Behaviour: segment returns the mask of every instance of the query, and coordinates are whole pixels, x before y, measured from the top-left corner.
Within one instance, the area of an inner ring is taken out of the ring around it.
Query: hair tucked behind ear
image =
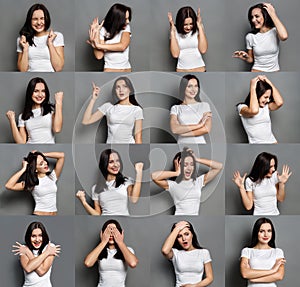
[[[252,33],[256,34],[257,33],[261,30],[260,29],[256,29],[253,23],[252,22],[252,13],[253,9],[258,8],[261,10],[264,20],[264,26],[268,27],[266,28],[271,28],[275,27],[274,23],[272,19],[265,8],[264,9],[265,5],[263,3],[259,3],[249,8],[248,13],[248,18],[250,25],[252,29]]]

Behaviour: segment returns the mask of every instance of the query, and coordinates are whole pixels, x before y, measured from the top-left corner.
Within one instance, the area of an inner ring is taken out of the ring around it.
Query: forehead
[[[35,89],[40,89],[38,90],[42,89],[45,89],[45,87],[44,83],[38,83],[35,85]]]
[[[186,18],[184,20],[184,24],[191,24],[193,21],[191,17]]]
[[[262,12],[260,8],[254,8],[251,13],[252,17],[254,15],[262,15]]]
[[[185,228],[181,230],[178,234],[179,235],[181,235],[187,232],[190,233],[191,233],[190,229],[187,227],[185,227]]]
[[[275,165],[275,160],[272,158],[270,161],[270,165],[273,166]],[[265,224],[270,224],[268,223],[267,223]]]
[[[116,86],[124,86],[125,85],[126,87],[126,83],[125,80],[121,79],[122,80],[118,80],[116,83]]]
[[[44,158],[40,155],[37,156],[37,161],[38,163],[44,161]]]
[[[109,157],[109,160],[115,160],[119,159],[119,157],[117,153],[111,153]]]
[[[198,81],[197,80],[193,78],[194,79],[191,79],[189,80],[187,85],[191,85],[198,86]]]
[[[189,163],[194,162],[193,157],[191,156],[187,156],[186,158],[185,156],[184,163]]]
[[[272,229],[271,224],[269,223],[263,223],[260,227],[260,229],[266,229],[267,230]]]
[[[32,18],[39,18],[44,17],[44,13],[43,10],[38,9],[40,10],[35,10],[32,15]]]
[[[129,17],[129,11],[127,10],[125,14],[125,18],[128,19]]]
[[[38,235],[42,234],[42,230],[39,228],[37,228],[32,231],[32,235]]]
[[[116,225],[114,223],[110,223],[107,227],[112,228],[116,228]]]

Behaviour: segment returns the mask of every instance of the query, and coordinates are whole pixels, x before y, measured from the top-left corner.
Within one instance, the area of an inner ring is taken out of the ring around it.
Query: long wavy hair
[[[268,28],[272,28],[275,27],[274,23],[272,19],[265,8],[263,7],[265,7],[263,3],[259,3],[249,8],[248,13],[248,19],[252,30],[250,31],[255,34],[259,32],[259,29],[256,29],[253,23],[252,22],[252,10],[256,8],[258,8],[261,10],[264,20],[264,26]]]
[[[117,220],[111,219],[107,221],[103,224],[101,231],[102,229],[102,233],[103,233],[109,224],[115,224],[119,232],[122,233],[122,229],[120,224]],[[117,244],[115,244],[115,247],[117,251],[115,255],[113,257],[120,260],[125,261],[125,259],[122,252]],[[101,260],[105,258],[107,258],[108,254],[107,249],[109,247],[109,243],[107,243],[106,247],[102,250],[98,257],[99,260]]]
[[[271,220],[263,217],[264,218],[261,218],[257,219],[253,227],[252,234],[251,242],[249,246],[248,247],[252,248],[256,246],[258,243],[258,235],[261,225],[265,223],[269,223],[271,226],[272,231],[272,235],[271,239],[268,243],[269,246],[273,248],[276,248],[275,241],[275,231],[274,226]]]
[[[129,78],[125,77],[126,76],[122,76],[118,78],[117,78],[114,83],[112,89],[112,94],[114,98],[117,98],[116,90],[117,82],[123,80],[128,88],[129,88],[130,92],[129,97],[129,102],[133,105],[141,107],[139,103],[137,101],[135,97],[135,90],[132,83]],[[118,104],[120,102],[119,100],[114,104]]]
[[[31,117],[33,116],[32,108],[34,105],[34,101],[32,100],[32,96],[34,92],[35,88],[38,83],[40,83],[44,84],[45,90],[45,98],[41,105],[42,115],[46,115],[54,110],[54,105],[50,103],[50,94],[49,89],[44,79],[43,79],[39,77],[35,77],[30,80],[27,87],[24,108],[22,114],[22,120],[27,120]]]
[[[49,164],[49,163],[47,159],[44,155],[44,154],[38,151],[34,152],[35,153],[29,152],[29,154],[23,159],[28,162],[25,173],[22,175],[22,179],[25,183],[24,187],[24,191],[32,191],[36,185],[40,185],[39,184],[38,174],[36,170],[37,162],[37,158],[39,155],[43,157],[43,160],[47,162],[48,166]],[[49,174],[50,172],[46,173]]]
[[[188,82],[193,79],[195,79],[197,82],[198,87],[198,91],[195,97],[195,100],[199,102],[201,102],[200,97],[200,84],[199,80],[195,75],[191,74],[185,74],[181,79],[179,87],[179,97],[182,98],[183,98],[183,100],[179,100],[177,104],[182,104],[185,96],[185,92],[188,85]]]
[[[31,23],[33,14],[36,10],[42,10],[44,14],[45,28],[46,32],[49,28],[51,24],[51,20],[50,15],[48,9],[42,4],[38,3],[31,6],[28,11],[27,14],[25,22],[19,33],[20,36],[24,35],[26,37],[26,41],[28,42],[30,46],[35,46],[34,41],[35,32],[36,32],[32,27]]]
[[[248,177],[254,182],[257,183],[261,182],[269,172],[270,168],[270,163],[273,158],[275,162],[275,172],[277,169],[278,161],[277,156],[266,152],[261,152],[256,158],[250,173]]]
[[[26,245],[31,251],[36,249],[32,246],[31,240],[31,236],[34,229],[38,229],[39,228],[42,232],[42,243],[38,251],[39,256],[42,252],[44,248],[49,242],[49,237],[46,230],[44,225],[40,222],[32,222],[27,228],[25,235],[25,241]]]
[[[187,34],[184,30],[184,23],[185,19],[190,18],[192,19],[193,26],[192,30],[192,34],[194,34],[197,30],[197,24],[196,26],[197,21],[197,17],[195,12],[192,7],[188,6],[187,6],[179,9],[177,13],[175,23],[177,31],[180,34]]]
[[[190,230],[193,236],[192,241],[192,246],[197,249],[203,249],[203,247],[201,247],[198,241],[197,236],[193,227],[191,223],[187,221],[187,223],[190,225],[187,228]],[[176,239],[173,245],[173,249],[174,248],[178,250],[184,250],[180,244],[179,243],[177,239]],[[176,226],[176,223],[174,223],[171,229],[171,233],[173,231]]]
[[[107,32],[107,35],[105,36],[105,40],[109,40],[114,38],[119,32],[125,29],[126,25],[126,13],[128,10],[129,14],[129,21],[131,21],[132,13],[131,8],[122,4],[115,3],[109,10],[105,17],[103,25]]]

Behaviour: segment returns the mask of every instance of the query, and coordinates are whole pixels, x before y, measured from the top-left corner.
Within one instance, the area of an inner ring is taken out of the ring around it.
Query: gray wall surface
[[[293,172],[285,186],[286,196],[284,202],[277,204],[282,215],[300,215],[299,205],[300,195],[298,191],[299,189],[299,180],[298,171],[300,167],[300,159],[299,144],[289,144],[267,145],[253,145],[231,144],[228,145],[225,177],[225,182],[226,190],[225,194],[226,208],[226,214],[252,214],[252,212],[247,212],[242,203],[240,193],[238,188],[232,180],[234,171],[238,170],[242,175],[245,173],[249,174],[251,170],[256,157],[262,152],[266,152],[277,155],[278,160],[278,171],[281,175],[283,165],[287,164]]]
[[[25,240],[24,240],[26,229],[31,222],[38,221],[43,223],[49,236],[50,241],[61,246],[61,252],[59,256],[55,258],[52,266],[51,279],[53,286],[75,286],[74,259],[74,245],[71,234],[74,234],[74,218],[68,216],[60,217],[60,220],[50,217],[22,216],[0,216],[0,225],[1,233],[0,237],[1,241],[0,259],[1,269],[0,267],[1,286],[11,287],[20,286],[24,283],[24,276],[22,268],[19,262],[19,256],[14,256],[11,250],[16,241],[25,244]]]
[[[19,32],[25,23],[27,12],[31,6],[38,2],[34,0],[24,1],[18,1],[18,3],[12,1],[0,0],[0,11],[2,24],[0,30],[1,38],[6,40],[0,41],[0,71],[17,71],[17,51],[16,53],[17,37],[19,36]],[[43,0],[42,3],[46,6],[49,11],[51,19],[51,28],[55,31],[61,32],[64,36],[64,40],[65,46],[64,50],[65,58],[65,63],[63,71],[74,71],[75,67],[75,34],[74,23],[76,18],[74,0]]]
[[[242,216],[227,216],[225,220],[226,229],[225,232],[225,245],[226,267],[226,287],[234,287],[247,286],[246,280],[242,279],[240,274],[239,261],[242,249],[250,244],[253,225],[259,217]],[[289,286],[297,286],[299,281],[298,272],[299,274],[299,257],[300,253],[298,247],[300,235],[299,231],[300,227],[298,216],[281,216],[277,217],[268,217],[272,220],[276,233],[276,247],[280,248],[284,251],[284,255],[286,260],[285,269],[285,276],[283,280],[276,283],[278,287]]]

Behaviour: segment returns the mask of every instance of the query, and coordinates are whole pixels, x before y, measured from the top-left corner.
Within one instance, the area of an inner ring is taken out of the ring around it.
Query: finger
[[[93,89],[97,88],[96,87],[95,83],[93,81],[92,83]]]

